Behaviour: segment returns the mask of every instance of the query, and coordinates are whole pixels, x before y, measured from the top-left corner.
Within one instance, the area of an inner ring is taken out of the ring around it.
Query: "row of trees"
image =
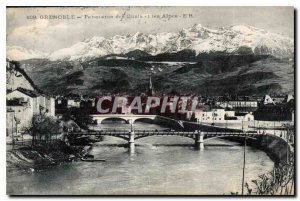
[[[260,177],[256,180],[252,180],[252,182],[255,186],[254,188],[250,188],[249,184],[248,183],[244,184],[247,189],[248,195],[292,195],[296,192],[294,192],[295,182],[294,163],[291,159],[290,163],[284,164],[280,164],[276,167],[271,172],[264,174],[258,176]],[[293,156],[290,158],[293,159]]]
[[[63,113],[63,118],[59,120],[49,116],[47,116],[43,114],[35,116],[32,118],[32,122],[31,126],[28,130],[29,132],[32,136],[32,146],[38,145],[36,144],[38,143],[43,143],[44,145],[52,142],[53,139],[57,139],[57,136],[61,134],[67,133],[70,127],[76,128],[78,129],[79,128],[88,129],[88,124],[92,123],[92,120],[87,110],[81,109],[77,109],[79,110],[70,110],[67,112]]]

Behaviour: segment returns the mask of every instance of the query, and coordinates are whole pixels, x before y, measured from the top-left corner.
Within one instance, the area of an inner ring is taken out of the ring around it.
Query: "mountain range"
[[[176,33],[164,33],[150,34],[138,33],[121,36],[118,35],[108,39],[103,37],[93,37],[79,42],[68,48],[64,48],[50,53],[45,53],[34,50],[29,50],[19,47],[7,47],[7,57],[20,61],[21,67],[41,90],[49,94],[65,94],[73,93],[89,95],[114,94],[122,93],[135,95],[145,92],[149,84],[149,78],[151,74],[154,87],[158,94],[170,93],[220,95],[228,94],[251,95],[280,94],[294,93],[294,42],[292,38],[249,26],[233,26],[228,28],[210,29],[197,24],[190,28],[183,29]]]
[[[7,46],[7,57],[16,60],[22,60],[36,58],[41,58],[48,59],[52,61],[86,61],[92,59],[109,55],[114,55],[125,54],[137,50],[139,50],[152,56],[165,53],[174,53],[186,50],[193,50],[195,54],[221,52],[232,54],[245,54],[270,55],[279,58],[293,57],[294,51],[294,40],[290,37],[275,33],[272,33],[266,30],[257,28],[250,26],[239,25],[226,28],[213,29],[205,27],[199,24],[196,24],[189,28],[184,28],[175,33],[163,33],[147,34],[138,32],[134,34],[122,35],[116,35],[110,38],[106,38],[97,36],[76,43],[70,47],[57,50],[48,54],[37,50],[28,50],[22,47],[12,46]]]

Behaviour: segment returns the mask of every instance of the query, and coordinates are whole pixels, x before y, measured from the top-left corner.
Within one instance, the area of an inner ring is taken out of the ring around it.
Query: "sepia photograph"
[[[290,6],[247,7],[163,6],[156,7],[136,6],[79,7],[63,6],[24,7],[6,6],[6,195],[94,195],[169,196],[173,195],[216,196],[295,196],[295,84],[295,8]]]

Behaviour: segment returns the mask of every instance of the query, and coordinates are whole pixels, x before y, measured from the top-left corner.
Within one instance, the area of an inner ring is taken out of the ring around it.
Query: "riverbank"
[[[27,146],[16,148],[18,149],[7,150],[6,159],[7,168],[7,172],[11,172],[15,170],[19,170],[24,172],[33,172],[56,165],[66,162],[69,162],[77,159],[78,158],[82,157],[83,151],[83,147],[72,147],[68,146],[65,142],[60,141],[56,141],[44,146],[39,146],[33,147]]]
[[[247,141],[247,145],[265,151],[272,160],[277,164],[282,163],[286,163],[291,152],[293,152],[293,147],[292,147],[288,144],[286,140],[279,136],[271,134],[261,134],[255,139],[248,138]],[[184,122],[184,127],[188,130],[194,131],[195,130],[199,130],[208,129],[197,123],[191,122]],[[227,140],[237,142],[244,144],[244,138],[242,137],[220,137]],[[223,129],[221,128],[215,128],[221,130]]]
[[[246,142],[247,146],[254,147],[254,148],[265,152],[271,159],[277,165],[281,163],[281,164],[285,164],[288,160],[287,156],[292,157],[289,155],[293,154],[293,149],[287,142],[280,138],[275,136],[265,135],[263,136],[258,136],[260,137],[256,140],[249,138],[248,138]],[[221,138],[228,141],[236,142],[243,146],[244,142],[244,138],[236,137],[233,137],[229,138]]]

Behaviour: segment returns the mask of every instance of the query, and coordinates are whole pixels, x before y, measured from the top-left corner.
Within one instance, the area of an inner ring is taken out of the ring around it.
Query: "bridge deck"
[[[194,139],[200,135],[200,132],[184,131],[172,131],[150,130],[134,130],[134,138],[137,139],[149,136],[177,136],[188,137]],[[113,136],[122,138],[128,140],[131,134],[132,133],[128,130],[104,130],[100,131],[96,131],[82,132],[78,132],[70,133],[70,135],[77,136]],[[248,137],[253,138],[263,134],[259,134],[256,132],[244,132],[240,131],[242,132],[201,132],[201,135],[203,135],[205,139],[215,137],[230,137],[228,136],[237,137],[243,137],[247,136]]]

